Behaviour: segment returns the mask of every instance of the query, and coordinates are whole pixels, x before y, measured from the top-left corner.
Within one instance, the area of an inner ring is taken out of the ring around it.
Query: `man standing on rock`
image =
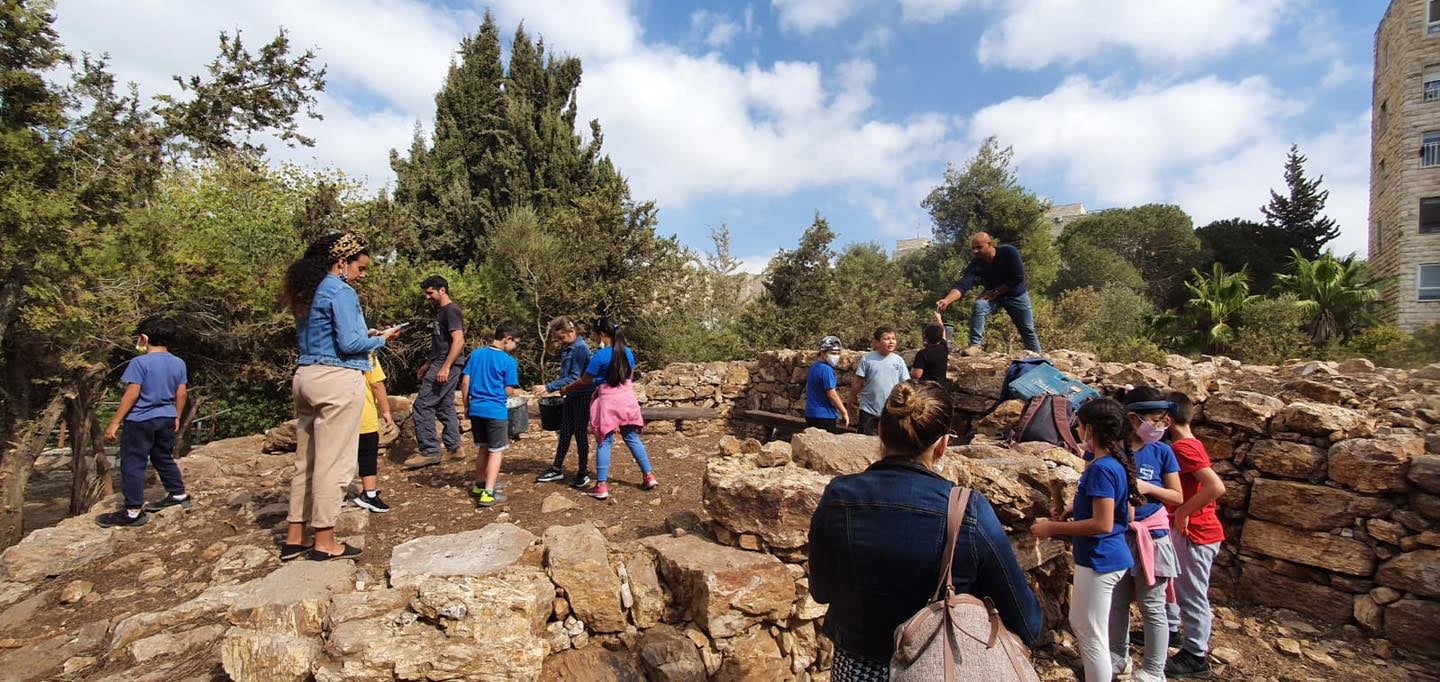
[[[985,286],[973,306],[970,327],[969,346],[963,355],[972,356],[981,352],[986,319],[996,309],[1006,310],[1020,335],[1026,349],[1039,354],[1041,349],[1034,325],[1032,304],[1026,287],[1023,263],[1018,249],[1012,245],[995,245],[992,236],[985,232],[978,232],[970,239],[970,248],[974,257],[963,272],[961,280],[936,305],[937,310],[943,311],[960,299],[978,282]]]
[[[441,463],[441,440],[446,450],[452,457],[458,455],[461,447],[461,428],[454,404],[454,394],[460,381],[465,349],[462,311],[449,297],[447,279],[433,274],[421,283],[425,299],[438,307],[437,314],[432,327],[432,341],[426,363],[418,370],[421,385],[413,406],[413,414],[418,454],[407,459],[404,464],[409,468],[418,468]],[[442,438],[437,439],[435,426],[437,417],[443,426]]]

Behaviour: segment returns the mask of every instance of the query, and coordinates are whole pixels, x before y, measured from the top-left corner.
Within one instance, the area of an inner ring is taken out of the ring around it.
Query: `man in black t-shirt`
[[[969,341],[969,346],[964,352],[966,356],[980,354],[987,316],[998,310],[1007,311],[1020,335],[1026,349],[1039,354],[1041,347],[1035,330],[1032,305],[1028,293],[1022,259],[1019,250],[1011,244],[996,245],[988,233],[978,232],[970,239],[970,248],[974,257],[964,270],[962,277],[943,298],[936,302],[936,309],[941,312],[965,296],[967,292],[978,284],[983,285],[982,293],[977,297],[972,310]]]
[[[426,300],[436,305],[438,309],[432,328],[432,340],[426,363],[419,370],[421,385],[413,406],[413,412],[418,454],[406,460],[405,466],[415,468],[441,463],[441,442],[451,456],[459,455],[461,446],[461,433],[459,419],[454,407],[454,395],[461,378],[460,368],[466,359],[464,351],[463,317],[459,306],[449,298],[447,280],[437,275],[426,278],[421,284]],[[437,439],[436,430],[437,417],[443,427],[443,434]]]

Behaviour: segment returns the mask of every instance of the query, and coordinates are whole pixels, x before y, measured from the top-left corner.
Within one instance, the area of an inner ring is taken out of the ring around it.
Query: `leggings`
[[[358,463],[358,472],[361,477],[378,475],[378,452],[380,436],[379,432],[360,433],[357,457]]]
[[[1072,630],[1076,637],[1084,668],[1086,682],[1111,682],[1113,671],[1109,644],[1109,615],[1112,598],[1118,584],[1129,579],[1128,570],[1119,570],[1101,574],[1088,567],[1076,565],[1075,569],[1069,619]]]
[[[1110,617],[1110,642],[1113,666],[1122,671],[1130,656],[1129,648],[1130,602],[1134,599],[1138,604],[1142,619],[1144,635],[1144,647],[1141,669],[1152,679],[1163,679],[1168,647],[1168,621],[1166,609],[1166,591],[1170,578],[1157,576],[1155,585],[1147,585],[1145,576],[1127,575],[1116,587],[1113,595]]]
[[[579,459],[577,473],[582,475],[588,472],[589,444],[588,423],[592,393],[577,396],[567,397],[562,404],[562,419],[553,466],[557,471],[562,469],[569,448],[570,440],[574,439]]]
[[[643,474],[650,474],[652,470],[645,447],[640,438],[640,428],[635,426],[620,426],[619,431],[627,447],[635,459]],[[610,462],[611,449],[615,432],[613,431],[601,438],[596,451],[597,481],[604,482],[608,480],[608,473]]]

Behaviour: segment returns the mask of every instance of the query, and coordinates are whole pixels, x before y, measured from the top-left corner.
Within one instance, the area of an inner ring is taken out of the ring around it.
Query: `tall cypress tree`
[[[1284,176],[1288,189],[1288,196],[1283,196],[1272,190],[1269,204],[1261,208],[1266,226],[1280,232],[1286,247],[1294,249],[1307,258],[1313,259],[1319,255],[1324,244],[1336,238],[1340,232],[1334,220],[1322,214],[1328,195],[1328,190],[1320,190],[1323,175],[1313,180],[1306,179],[1303,166],[1307,158],[1298,152],[1298,145],[1292,144],[1287,157]]]

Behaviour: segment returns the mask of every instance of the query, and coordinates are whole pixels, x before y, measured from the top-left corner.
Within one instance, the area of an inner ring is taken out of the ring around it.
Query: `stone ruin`
[[[234,680],[542,679],[773,680],[827,680],[832,651],[817,629],[826,609],[809,598],[805,547],[810,515],[830,477],[862,470],[880,454],[872,437],[806,430],[787,442],[752,440],[743,421],[683,425],[717,437],[703,483],[704,522],[697,516],[673,516],[667,534],[614,543],[592,523],[549,527],[538,535],[504,521],[461,533],[418,537],[393,548],[386,576],[370,575],[350,562],[277,564],[265,530],[192,549],[213,566],[206,575],[157,575],[184,600],[161,611],[124,614],[33,644],[36,679],[103,667],[115,680],[134,679],[165,658],[209,650]],[[1164,365],[1098,363],[1089,355],[1057,352],[1055,364],[1100,388],[1141,383],[1184,390],[1203,404],[1197,427],[1229,489],[1220,506],[1228,537],[1213,579],[1218,597],[1294,609],[1335,625],[1347,623],[1421,654],[1440,655],[1440,434],[1440,365],[1409,372],[1376,368],[1363,361],[1258,367],[1214,357],[1195,362],[1172,356]],[[1027,525],[1050,514],[1054,497],[1069,500],[1084,462],[1063,450],[1039,443],[1004,448],[996,436],[1018,415],[1019,403],[1007,403],[987,418],[1008,359],[956,357],[949,370],[971,443],[953,446],[943,462],[946,477],[983,492],[993,504],[1040,599],[1047,619],[1043,644],[1069,645],[1064,618],[1071,566],[1065,542],[1030,538]],[[126,529],[101,529],[83,516],[34,533],[0,556],[0,619],[29,617],[52,604],[85,599],[86,586],[54,580],[88,565],[154,574],[158,558],[113,554]],[[809,354],[777,350],[750,362],[675,365],[645,376],[641,389],[648,405],[796,412]],[[283,486],[250,490],[287,477],[288,461],[214,444],[180,460],[203,502],[186,517],[172,510],[156,515],[149,530],[204,523],[205,506],[228,506],[260,520],[284,505]],[[364,511],[343,512],[341,536],[364,531]],[[237,583],[246,567],[275,567],[261,577]],[[1042,656],[1046,678],[1065,678],[1064,670]],[[858,356],[846,354],[842,383]],[[282,432],[266,440],[283,450]]]

